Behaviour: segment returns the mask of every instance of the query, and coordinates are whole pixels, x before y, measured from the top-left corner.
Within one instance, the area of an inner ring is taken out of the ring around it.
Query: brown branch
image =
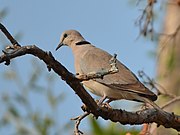
[[[140,78],[142,78],[144,84],[148,85],[152,88],[150,89],[156,89],[158,93],[158,95],[162,95],[167,96],[171,98],[175,98],[177,96],[170,93],[168,93],[166,89],[155,81],[148,76],[145,72],[141,70],[142,71],[138,71],[138,74]]]
[[[176,102],[180,101],[180,96],[179,96],[177,97],[176,97],[169,101],[161,107],[163,109],[167,107]]]
[[[37,57],[44,62],[47,66],[49,71],[52,69],[71,87],[78,96],[87,107],[86,111],[93,114],[96,117],[100,116],[104,119],[106,120],[108,119],[114,122],[119,122],[122,124],[129,124],[133,125],[136,124],[151,123],[155,122],[159,125],[162,125],[167,128],[173,128],[177,130],[178,131],[180,131],[180,116],[175,115],[172,113],[167,113],[167,116],[162,115],[163,113],[158,111],[154,109],[144,110],[136,112],[129,112],[119,109],[112,109],[103,107],[99,107],[92,97],[89,95],[81,84],[79,79],[78,79],[71,73],[60,63],[56,60],[55,60],[50,51],[49,53],[45,52],[34,45],[30,46],[24,46],[17,48],[12,52],[3,54],[0,57],[0,63],[7,62],[8,59],[9,65],[11,59],[22,56],[28,54],[30,54]],[[7,39],[11,40],[13,39],[9,38]]]
[[[103,78],[105,75],[112,74],[119,72],[119,69],[118,69],[116,61],[117,61],[116,56],[117,58],[117,54],[113,54],[115,55],[111,58],[109,62],[111,67],[110,69],[105,69],[98,72],[91,72],[87,74],[81,74],[77,73],[76,78],[77,78],[82,81],[86,81],[92,79],[99,78]]]
[[[163,51],[167,46],[168,44],[169,46],[169,44],[173,46],[174,49],[176,45],[176,39],[178,35],[178,34],[180,31],[180,23],[175,30],[174,32],[169,34],[170,33],[162,33],[160,34],[161,38],[160,42],[161,41],[160,45],[161,43],[162,45],[163,46],[159,48],[159,52],[157,57],[159,60],[159,58]]]
[[[90,114],[89,112],[85,112],[84,114],[79,116],[75,118],[71,118],[71,120],[76,120],[75,126],[74,129],[74,135],[79,135],[83,134],[83,132],[79,130],[79,126],[81,121]]]
[[[142,36],[146,37],[148,33],[149,34],[151,35],[151,40],[153,40],[153,30],[154,32],[153,28],[154,14],[153,9],[154,3],[158,2],[155,0],[147,0],[147,4],[145,8],[143,10],[142,8],[142,13],[138,19],[137,19],[135,23],[138,27],[139,25],[140,32],[139,36],[137,38],[141,35],[144,35]],[[136,2],[139,4],[140,2],[141,1]]]
[[[19,44],[8,31],[0,22],[0,28],[1,30],[9,40],[12,44],[12,45],[17,46],[21,46]]]
[[[175,41],[180,30],[180,24],[179,24],[173,33],[170,34],[166,33],[160,33],[160,36],[163,37],[164,37],[161,41],[162,46],[159,50],[159,52],[158,59],[160,57],[161,53],[162,51],[163,53],[163,51],[167,46],[168,44],[172,44],[173,48],[174,47],[176,46],[176,42]]]

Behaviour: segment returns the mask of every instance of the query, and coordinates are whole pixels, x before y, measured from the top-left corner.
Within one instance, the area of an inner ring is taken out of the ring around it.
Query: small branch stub
[[[71,118],[71,120],[75,120],[76,122],[74,128],[74,135],[79,135],[83,134],[83,132],[79,130],[79,126],[81,121],[90,114],[89,112],[85,112],[84,114],[79,116],[75,118]]]
[[[34,45],[28,45],[26,46],[20,46],[16,48],[11,52],[6,53],[5,51],[0,57],[0,63],[6,62],[8,65],[10,62],[10,60],[28,54],[30,54],[36,57],[37,57],[45,63],[50,68],[57,74],[63,78],[66,82],[78,96],[86,106],[88,110],[83,109],[86,113],[86,115],[81,117],[79,121],[85,117],[87,115],[91,113],[92,114],[96,117],[101,117],[106,120],[110,120],[114,122],[118,122],[122,124],[131,124],[131,125],[135,124],[152,123],[154,122],[167,128],[173,128],[177,130],[178,131],[180,131],[180,116],[170,113],[167,112],[167,117],[164,117],[160,111],[155,109],[150,109],[144,110],[137,112],[129,112],[124,110],[118,109],[110,109],[105,107],[101,107],[97,105],[97,104],[91,96],[84,88],[81,84],[82,79],[77,77],[77,78],[70,72],[59,62],[55,59],[54,58],[50,52],[49,54],[41,49]],[[96,79],[98,76],[102,78],[104,75],[119,72],[115,67],[116,67],[116,55],[112,59],[111,68],[107,70],[99,73],[94,73]],[[2,27],[2,24],[0,24],[0,28],[2,31],[11,42],[14,45],[19,45],[16,40],[12,37],[8,31]],[[86,78],[87,79],[93,79],[94,77],[90,72],[89,74],[84,76],[91,76]],[[78,130],[78,124],[76,124],[76,129],[78,133],[80,133]]]
[[[76,76],[76,78],[80,80],[81,81],[86,81],[92,79],[99,78],[103,78],[105,75],[112,74],[119,72],[119,70],[117,66],[117,62],[116,64],[117,61],[116,56],[117,58],[117,54],[113,54],[115,55],[109,60],[109,63],[111,67],[110,69],[104,69],[98,72],[91,72],[87,74],[81,74],[77,73]]]

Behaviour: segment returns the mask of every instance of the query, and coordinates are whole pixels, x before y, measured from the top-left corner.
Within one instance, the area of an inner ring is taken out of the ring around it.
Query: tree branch
[[[79,135],[83,134],[83,132],[79,130],[79,125],[82,120],[90,114],[89,112],[85,112],[84,114],[79,116],[75,118],[71,118],[71,120],[75,120],[76,121],[74,129],[74,135]]]
[[[145,8],[143,9],[142,10],[142,15],[141,13],[140,17],[138,17],[135,23],[138,27],[139,25],[140,32],[138,37],[142,35],[145,37],[148,35],[146,34],[150,34],[151,36],[151,40],[153,40],[153,30],[154,32],[153,28],[154,14],[153,10],[154,4],[158,1],[154,0],[147,0],[147,4]],[[140,0],[138,0],[136,5],[138,5],[140,2]]]
[[[21,46],[19,44],[8,31],[0,22],[0,28],[1,30],[9,40],[13,45]]]
[[[77,78],[82,81],[86,81],[92,79],[99,78],[103,79],[104,76],[109,74],[113,74],[119,72],[119,69],[118,69],[116,61],[117,61],[116,56],[117,58],[117,54],[113,54],[115,55],[109,60],[109,63],[111,67],[110,69],[105,69],[98,72],[91,72],[87,74],[79,74],[79,72],[76,76],[76,78]]]
[[[52,68],[56,74],[57,73],[75,92],[86,106],[87,107],[85,111],[91,113],[96,117],[100,116],[104,119],[106,120],[108,119],[114,122],[119,122],[122,124],[130,124],[132,125],[137,124],[150,123],[155,122],[159,125],[162,125],[167,128],[173,128],[177,130],[178,131],[180,131],[180,116],[175,115],[172,113],[167,113],[167,117],[166,117],[160,112],[154,109],[142,110],[143,111],[133,112],[129,112],[119,109],[112,109],[104,107],[99,107],[92,97],[89,94],[84,88],[81,84],[79,79],[78,79],[71,73],[59,62],[52,56],[51,52],[46,52],[40,49],[34,45],[27,45],[29,46],[24,46],[16,48],[12,52],[8,53],[5,52],[5,53],[0,56],[0,63],[7,62],[5,63],[10,65],[10,60],[27,54],[30,54],[36,57],[37,57],[44,62],[47,65],[49,72]],[[14,43],[14,38],[8,38],[8,35],[7,37],[11,43]],[[3,24],[0,24],[0,28],[5,35],[6,35],[2,29]],[[16,44],[18,44],[19,46],[19,44],[16,40]]]

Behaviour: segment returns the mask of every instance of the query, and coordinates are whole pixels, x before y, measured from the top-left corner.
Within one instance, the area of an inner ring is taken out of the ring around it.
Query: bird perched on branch
[[[99,102],[100,105],[105,99],[109,99],[108,102],[115,100],[124,99],[138,101],[146,103],[148,103],[158,110],[162,110],[153,102],[157,99],[157,96],[141,83],[135,75],[124,65],[119,61],[117,59],[117,67],[119,70],[119,72],[112,74],[105,75],[103,78],[96,78],[84,81],[82,81],[82,84],[89,90],[96,95],[102,97]],[[91,72],[98,72],[104,69],[109,68],[109,61],[113,56],[101,49],[97,48],[89,42],[85,40],[81,34],[78,31],[74,30],[68,30],[64,32],[63,32],[60,38],[60,43],[57,47],[56,50],[57,50],[62,46],[69,46],[72,50],[74,56],[76,73],[81,74],[87,74]]]

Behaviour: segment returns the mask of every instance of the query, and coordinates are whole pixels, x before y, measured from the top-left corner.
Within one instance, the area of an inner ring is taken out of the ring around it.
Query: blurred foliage
[[[5,18],[8,13],[8,8],[2,8],[4,9],[0,10],[0,21],[1,21]]]
[[[176,52],[175,54],[175,49],[173,46],[170,50],[169,57],[168,55],[167,62],[167,68],[169,72],[173,71],[173,70],[175,66],[175,61],[176,63],[175,58]]]
[[[133,128],[125,129],[125,127],[124,129],[122,125],[118,123],[114,123],[109,121],[107,125],[105,126],[101,125],[98,121],[99,120],[96,120],[92,117],[91,116],[89,120],[90,120],[91,133],[89,134],[96,135],[127,135],[125,134],[130,133],[132,135],[138,135],[140,131],[140,130]]]
[[[6,134],[17,135],[48,135],[52,134],[54,135],[58,135],[62,133],[61,129],[68,129],[63,127],[57,126],[59,123],[59,119],[57,119],[58,114],[58,110],[60,103],[64,100],[65,94],[61,92],[57,93],[53,88],[56,82],[55,79],[55,74],[47,72],[46,68],[42,68],[42,64],[39,64],[39,60],[33,58],[26,62],[31,63],[32,67],[28,68],[26,64],[22,67],[31,69],[30,74],[22,75],[21,70],[18,66],[16,61],[12,61],[10,66],[7,67],[7,70],[0,72],[1,79],[1,84],[4,82],[9,82],[9,85],[13,85],[10,90],[5,89],[2,87],[0,91],[0,103],[1,107],[0,120],[0,133]],[[3,49],[9,44],[7,40],[1,32],[0,39],[0,44],[2,44],[1,49]],[[6,9],[0,10],[0,21],[2,21],[8,12],[8,8],[4,8]],[[22,37],[22,33],[17,33],[14,37],[19,41]],[[39,106],[35,104],[43,100],[45,102],[45,106]],[[32,97],[37,98],[32,101]],[[44,83],[39,83],[42,82]]]
[[[52,86],[55,85],[55,75],[43,71],[42,65],[38,64],[38,61],[32,59],[32,66],[33,66],[32,70],[28,76],[28,80],[26,84],[21,77],[15,69],[6,71],[2,74],[4,81],[12,81],[17,85],[18,91],[0,91],[1,106],[3,106],[2,111],[3,109],[3,113],[0,114],[0,131],[7,127],[8,126],[12,126],[13,129],[14,127],[14,132],[11,134],[26,135],[42,135],[57,134],[61,134],[61,132],[57,127],[57,126],[59,122],[56,116],[58,112],[57,111],[57,110],[60,105],[60,104],[64,99],[64,93],[55,94]],[[35,103],[42,100],[43,98],[46,101],[45,106],[39,106],[35,105]],[[41,83],[37,83],[41,80],[44,81],[45,86],[41,85]],[[32,96],[39,99],[32,100]],[[47,110],[46,110],[43,108],[47,108]],[[44,78],[41,77],[44,76]]]

